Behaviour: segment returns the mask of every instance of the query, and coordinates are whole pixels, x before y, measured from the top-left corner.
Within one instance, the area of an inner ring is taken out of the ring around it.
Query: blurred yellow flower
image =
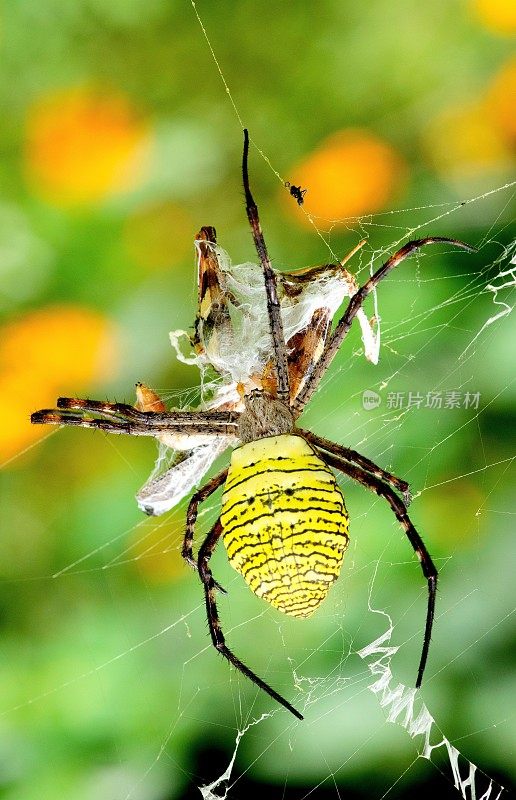
[[[425,134],[425,147],[436,170],[445,176],[455,177],[460,176],[467,177],[478,173],[495,169],[506,163],[510,155],[504,138],[486,111],[482,103],[476,103],[469,105],[449,108],[440,113],[430,124]]]
[[[48,434],[48,430],[38,426],[31,426],[29,418],[31,412],[40,408],[54,406],[57,395],[68,392],[78,393],[93,380],[102,380],[113,373],[116,355],[115,333],[111,324],[98,313],[78,307],[55,306],[29,314],[23,318],[4,326],[0,338],[0,462],[7,460],[38,439]]]
[[[378,211],[385,207],[398,190],[405,177],[406,169],[404,162],[392,146],[369,131],[358,129],[348,129],[337,132],[322,142],[315,152],[289,172],[289,180],[307,189],[304,206],[310,214],[330,221],[347,217],[354,217]],[[306,221],[305,215],[297,213],[297,220]],[[289,197],[289,209],[297,209]]]
[[[425,147],[436,170],[446,176],[455,177],[470,176],[485,172],[510,168],[513,157],[516,140],[516,58],[506,63],[495,76],[487,90],[475,101],[465,105],[453,106],[444,109],[430,124],[425,134]]]
[[[495,76],[491,84],[488,88],[485,102],[487,114],[491,117],[493,122],[507,138],[509,144],[516,145],[516,58],[512,58],[503,65],[501,69]],[[516,13],[516,1],[514,5]]]
[[[516,32],[516,3],[512,0],[471,0],[473,9],[480,21],[492,32],[510,35]]]
[[[127,98],[119,94],[96,92],[87,88],[75,88],[44,96],[28,111],[25,158],[28,177],[35,190],[46,199],[59,205],[70,206],[95,203],[114,193],[132,188],[142,175],[148,152],[148,125],[141,120]]]

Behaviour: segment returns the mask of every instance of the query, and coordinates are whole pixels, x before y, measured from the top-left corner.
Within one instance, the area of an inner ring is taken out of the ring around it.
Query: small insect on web
[[[302,189],[301,186],[297,186],[292,184],[288,181],[284,183],[285,188],[289,189],[290,194],[297,202],[299,206],[303,205],[305,196],[307,192],[306,188]]]
[[[234,447],[229,465],[193,494],[188,507],[182,556],[197,572],[203,586],[212,644],[231,664],[301,720],[301,713],[249,668],[227,646],[218,616],[216,593],[223,590],[211,574],[210,557],[222,536],[231,565],[242,575],[254,593],[290,616],[307,618],[319,607],[338,577],[349,540],[349,516],[333,470],[338,470],[387,501],[418,557],[428,588],[425,632],[415,687],[421,684],[428,654],[435,609],[437,570],[421,538],[408,516],[409,487],[406,481],[386,471],[361,454],[297,426],[295,422],[314,393],[357,316],[365,339],[369,328],[361,305],[382,279],[411,254],[430,244],[445,243],[471,252],[475,249],[456,239],[428,237],[406,243],[359,288],[342,263],[277,274],[272,268],[248,176],[249,136],[244,129],[243,176],[246,210],[261,267],[231,268],[217,244],[215,229],[203,226],[196,240],[199,256],[199,307],[192,343],[198,365],[210,365],[222,379],[211,400],[196,410],[166,410],[157,394],[138,383],[136,406],[75,398],[58,398],[56,409],[35,411],[30,420],[36,424],[75,425],[120,434],[151,436],[180,454],[167,473],[148,482],[138,495],[139,506],[148,513],[159,514],[173,506],[192,489],[217,456],[229,446]],[[193,552],[194,530],[200,504],[224,484],[220,516],[203,541],[195,558]],[[333,330],[332,319],[345,296],[351,299]],[[171,335],[177,351],[181,331]]]

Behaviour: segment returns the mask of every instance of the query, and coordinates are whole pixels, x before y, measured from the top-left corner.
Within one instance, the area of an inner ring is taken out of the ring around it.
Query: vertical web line
[[[226,93],[230,101],[239,124],[242,130],[247,126],[244,123],[225,77],[215,52],[208,35],[204,24],[199,14],[195,0],[190,0],[194,12],[222,82]],[[324,236],[317,226],[312,215],[304,209],[301,209],[319,237],[323,242],[335,262],[339,262],[340,260],[333,250],[329,242]],[[269,158],[250,136],[250,141],[256,149],[259,154],[267,164],[278,180],[285,186],[285,180],[274,167]],[[378,312],[375,307],[375,314]],[[374,291],[376,298],[376,288]]]

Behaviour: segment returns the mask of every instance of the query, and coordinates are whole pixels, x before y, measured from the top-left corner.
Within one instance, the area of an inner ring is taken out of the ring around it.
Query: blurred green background
[[[240,171],[242,132],[189,1],[156,0],[18,0],[1,5],[0,242],[0,447],[2,494],[0,661],[0,797],[15,800],[43,798],[167,800],[200,796],[197,787],[225,771],[239,729],[272,704],[210,650],[199,582],[179,559],[185,504],[159,520],[142,519],[132,496],[152,471],[155,443],[77,430],[32,429],[27,415],[63,394],[134,401],[134,382],[141,379],[178,405],[183,391],[199,384],[198,374],[173,358],[167,332],[193,325],[196,297],[193,239],[202,224],[216,226],[220,243],[236,262],[255,259],[244,210]],[[504,316],[477,335],[498,310],[487,284],[511,283],[506,249],[514,239],[512,188],[516,118],[515,7],[509,0],[416,3],[412,0],[318,0],[308,3],[198,1],[197,6],[245,126],[274,169],[251,150],[251,178],[273,262],[279,270],[332,261],[329,249],[281,184],[284,179],[308,188],[305,206],[340,258],[365,236],[368,242],[349,267],[362,277],[405,239],[430,234],[459,237],[479,247],[477,256],[435,247],[403,266],[378,291],[384,336],[377,368],[363,359],[359,332],[353,331],[304,418],[304,426],[360,450],[410,481],[417,496],[411,514],[442,572],[438,611],[423,697],[442,730],[468,758],[507,786],[515,778],[514,565],[514,316]],[[368,671],[354,652],[382,633],[385,622],[367,610],[368,600],[393,615],[393,642],[404,645],[393,661],[395,677],[411,686],[419,657],[426,593],[421,573],[389,510],[344,480],[353,540],[342,575],[322,610],[310,621],[287,620],[254,597],[227,565],[222,549],[214,558],[217,574],[230,591],[219,603],[224,628],[236,653],[306,713],[306,722],[294,725],[283,711],[248,731],[239,748],[229,797],[336,797],[411,797],[426,790],[439,797],[458,796],[437,770],[416,757],[415,745],[404,731],[388,724],[368,688]],[[460,408],[388,408],[387,394],[432,391],[461,392]],[[361,407],[363,389],[378,391],[383,403],[371,412]],[[216,500],[200,519],[200,532],[216,517]],[[464,407],[465,392],[480,393],[478,409]],[[510,304],[510,288],[498,296]]]

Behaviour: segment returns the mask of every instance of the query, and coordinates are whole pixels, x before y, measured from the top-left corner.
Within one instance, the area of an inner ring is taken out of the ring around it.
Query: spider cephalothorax
[[[286,434],[293,432],[295,423],[293,412],[287,403],[262,391],[254,391],[244,397],[244,409],[239,416],[237,432],[239,441],[245,444],[261,438]]]
[[[223,379],[217,395],[205,408],[195,411],[167,411],[159,396],[138,383],[136,406],[72,398],[59,398],[56,409],[34,412],[32,423],[77,425],[117,433],[151,436],[181,454],[167,473],[151,480],[138,495],[139,506],[148,514],[164,513],[196,486],[217,455],[233,445],[231,464],[194,493],[189,503],[182,553],[187,563],[197,571],[203,585],[211,639],[217,650],[245,675],[301,720],[303,715],[236,657],[225,643],[216,606],[216,591],[224,591],[212,576],[209,561],[217,542],[222,536],[231,563],[255,593],[289,616],[306,617],[315,611],[338,576],[349,537],[349,517],[333,471],[338,470],[387,501],[419,559],[429,589],[424,636],[416,683],[420,687],[427,659],[434,615],[437,580],[436,567],[406,511],[410,496],[407,482],[384,470],[362,454],[297,427],[295,423],[357,317],[365,332],[368,325],[362,306],[366,298],[389,272],[408,256],[427,245],[443,242],[472,252],[472,247],[454,239],[433,236],[409,242],[390,258],[360,287],[340,263],[292,273],[277,273],[272,269],[248,177],[249,135],[244,131],[243,178],[247,214],[262,269],[267,326],[263,337],[258,318],[244,314],[244,326],[236,331],[235,312],[239,303],[236,277],[221,265],[213,227],[203,227],[196,240],[199,254],[199,308],[192,342],[200,362],[209,364]],[[199,505],[224,484],[221,513],[194,557],[192,544]],[[313,281],[322,277],[327,288],[315,304],[305,303]],[[332,317],[346,293],[351,299],[332,331]],[[249,358],[248,341],[259,340]],[[179,331],[170,335],[176,347]],[[299,190],[298,203],[307,190]],[[248,278],[257,281],[255,271]]]

